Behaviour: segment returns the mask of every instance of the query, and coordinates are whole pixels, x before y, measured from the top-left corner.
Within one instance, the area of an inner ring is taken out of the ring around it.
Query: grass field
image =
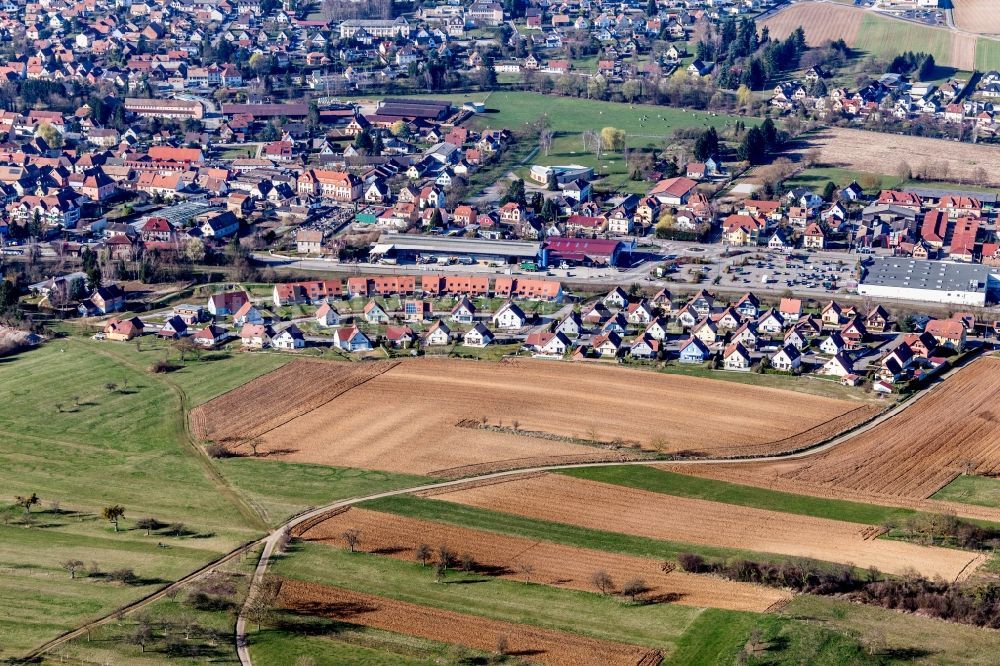
[[[931,496],[931,499],[951,501],[990,507],[1000,507],[1000,479],[978,476],[963,475],[958,477]]]
[[[986,71],[1000,67],[1000,40],[993,39],[984,37],[980,37],[977,41],[975,58],[976,68],[981,71]]]
[[[866,11],[854,47],[884,59],[890,59],[899,53],[907,50],[922,51],[934,55],[935,63],[963,67],[962,63],[952,62],[952,36],[948,31],[924,26],[914,23],[884,18]]]

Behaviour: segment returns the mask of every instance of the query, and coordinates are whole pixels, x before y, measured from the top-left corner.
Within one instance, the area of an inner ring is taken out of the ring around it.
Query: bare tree
[[[534,571],[534,565],[528,562],[521,562],[518,568],[525,578],[525,583],[530,583],[530,578]]]
[[[607,595],[614,591],[614,584],[612,578],[605,570],[598,570],[591,576],[591,584],[598,589],[601,594]]]
[[[343,531],[342,536],[350,551],[353,553],[361,540],[361,531],[353,528]]]
[[[142,653],[144,653],[146,645],[150,643],[153,639],[153,633],[151,624],[149,620],[145,618],[141,618],[139,622],[126,638],[127,642],[133,645],[138,645]]]
[[[415,550],[415,559],[420,562],[423,566],[427,565],[431,557],[431,549],[429,545],[425,543],[421,543]]]
[[[70,559],[62,562],[62,568],[71,574],[71,579],[75,579],[76,573],[82,570],[85,566],[83,561],[76,559]]]
[[[474,557],[471,553],[465,552],[460,557],[460,565],[463,571],[470,572],[474,571],[476,567],[476,562]]]
[[[251,588],[248,602],[246,608],[246,613],[249,619],[256,625],[259,633],[262,624],[271,614],[280,590],[280,580],[267,574],[260,582]]]
[[[145,517],[136,521],[136,528],[144,531],[146,536],[149,536],[151,531],[158,528],[161,524],[156,520],[149,517]]]
[[[648,587],[642,578],[634,578],[625,582],[622,587],[622,594],[629,598],[630,602],[635,603],[637,599],[637,597],[644,593],[648,590]]]
[[[495,653],[499,656],[505,656],[509,650],[509,642],[505,634],[499,634],[496,641]]]

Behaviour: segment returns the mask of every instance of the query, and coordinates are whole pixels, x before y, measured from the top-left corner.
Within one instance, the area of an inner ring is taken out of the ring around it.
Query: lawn
[[[976,48],[976,68],[981,71],[988,71],[994,69],[1000,68],[1000,40],[985,37],[981,37],[977,39]]]
[[[894,175],[871,172],[856,171],[846,168],[818,166],[805,169],[785,181],[785,186],[789,188],[802,186],[810,188],[817,192],[821,192],[827,182],[833,182],[839,189],[854,181],[860,183],[868,178],[878,179],[876,186],[867,189],[865,193],[875,196],[883,189],[932,188],[949,189],[974,192],[995,193],[997,188],[952,182],[938,181],[906,180]]]
[[[956,478],[933,495],[931,499],[957,502],[990,507],[1000,507],[1000,480],[988,477],[963,475]]]
[[[801,515],[865,524],[878,525],[888,521],[896,523],[917,512],[912,510],[801,495],[685,475],[645,466],[610,466],[563,470],[559,473],[574,477],[635,488],[648,491]]]

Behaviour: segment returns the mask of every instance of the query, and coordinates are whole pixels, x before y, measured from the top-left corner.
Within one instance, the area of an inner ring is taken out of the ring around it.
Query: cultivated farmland
[[[659,653],[642,647],[606,641],[524,625],[504,622],[385,598],[324,585],[293,580],[284,580],[281,585],[280,602],[283,607],[301,613],[321,616],[349,623],[367,626],[487,651],[495,651],[502,638],[507,644],[506,651],[512,654],[530,655],[531,660],[556,666],[592,663],[654,666],[662,661]]]
[[[802,461],[741,466],[733,465],[724,470],[713,470],[698,466],[698,474],[802,492],[811,490],[830,491],[859,500],[878,502],[888,499],[925,500],[963,472],[988,476],[1000,473],[1000,439],[997,435],[996,401],[1000,390],[1000,359],[984,358],[959,371],[899,415],[829,451]],[[984,508],[978,514],[996,519],[997,510]],[[960,510],[964,515],[972,511],[971,507]]]
[[[246,451],[240,442],[257,436],[263,443],[257,450],[277,459],[450,477],[543,464],[621,459],[652,451],[734,455],[744,452],[763,453],[800,448],[870,416],[872,407],[842,400],[712,380],[623,369],[521,361],[496,365],[445,359],[424,359],[372,365],[317,362],[290,365],[201,406],[191,417],[199,438],[233,442]],[[753,404],[755,408],[734,414],[732,404]],[[689,407],[698,404],[697,416]],[[795,403],[794,414],[786,406]]]
[[[1000,14],[997,10],[996,3],[992,0],[955,0],[953,14],[956,26],[965,31],[981,34],[1000,35]]]
[[[950,580],[969,574],[983,558],[967,552],[878,539],[879,528],[859,524],[770,511],[656,493],[559,475],[546,474],[503,483],[473,484],[464,489],[436,491],[431,493],[438,499],[546,520],[654,538],[753,550],[878,568],[891,573],[900,573],[912,567],[927,576],[939,575]]]
[[[362,537],[357,550],[413,561],[419,544],[445,545],[455,553],[471,555],[475,561],[475,570],[507,578],[525,579],[525,565],[531,567],[530,580],[543,584],[595,592],[591,579],[595,571],[604,570],[619,584],[634,578],[642,578],[649,587],[646,598],[693,606],[762,612],[780,602],[790,599],[790,595],[783,591],[677,571],[664,572],[661,561],[551,543],[362,509],[351,509],[333,516],[310,528],[302,535],[303,539],[344,547],[343,534],[350,529],[359,530]]]
[[[804,29],[807,43],[812,46],[817,46],[826,42],[843,38],[850,47],[856,43],[865,12],[850,6],[837,6],[826,3],[803,2],[790,5],[785,9],[766,19],[762,24],[768,28],[772,38],[785,39],[800,26]]]
[[[943,180],[1000,185],[1000,174],[994,166],[1000,162],[1000,148],[978,144],[962,143],[922,137],[904,136],[841,128],[825,128],[809,135],[800,152],[819,149],[819,161],[826,166],[844,168],[853,171],[866,171],[877,165],[895,173],[902,163],[915,173],[931,173],[936,179]]]

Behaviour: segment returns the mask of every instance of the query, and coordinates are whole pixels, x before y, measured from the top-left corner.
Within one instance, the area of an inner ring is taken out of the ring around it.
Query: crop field
[[[926,52],[933,55],[937,64],[970,71],[976,67],[978,41],[983,41],[972,35],[886,17],[867,10],[849,6],[840,6],[824,2],[801,2],[794,4],[763,21],[773,37],[784,38],[799,26],[803,26],[808,44],[816,46],[831,40],[843,39],[851,47],[883,59],[889,59],[905,51]]]
[[[676,571],[664,572],[661,561],[551,543],[362,509],[350,509],[308,529],[301,537],[308,541],[320,541],[339,547],[344,547],[342,535],[353,528],[362,534],[358,550],[413,561],[419,544],[447,545],[454,553],[471,555],[475,561],[475,570],[491,575],[524,580],[528,577],[533,582],[594,592],[591,576],[602,569],[619,583],[636,578],[642,578],[649,586],[648,597],[685,605],[762,612],[791,597],[784,591]]]
[[[191,420],[200,439],[238,442],[257,436],[264,442],[259,451],[277,459],[449,477],[563,461],[619,460],[641,448],[650,452],[756,453],[794,449],[824,438],[871,415],[873,406],[768,388],[632,370],[526,361],[487,364],[449,359],[425,359],[386,364],[295,363],[196,408]],[[732,414],[732,403],[754,404],[754,409]],[[617,439],[633,447],[613,450],[606,447]],[[698,404],[698,418],[691,415],[690,404]],[[786,406],[792,402],[797,406],[793,415]],[[650,395],[649,403],[635,398]]]
[[[819,161],[826,166],[864,172],[876,163],[894,173],[901,164],[906,164],[913,172],[934,172],[939,180],[979,182],[992,185],[1000,185],[1000,173],[994,167],[1000,160],[1000,148],[986,145],[954,142],[937,139],[889,134],[842,128],[825,128],[810,135],[801,152],[816,149],[820,150]]]
[[[954,7],[953,14],[955,23],[958,28],[969,32],[992,35],[1000,35],[1000,13],[998,13],[996,3],[991,0],[956,0],[952,3]]]
[[[501,483],[473,485],[456,490],[448,489],[427,493],[438,499],[546,520],[648,537],[768,552],[866,567],[875,566],[885,572],[900,573],[912,567],[928,576],[939,575],[950,580],[969,574],[980,562],[982,557],[967,552],[878,539],[879,528],[862,524],[790,514],[662,494],[553,474],[545,474]]]
[[[997,436],[996,402],[1000,389],[1000,359],[982,358],[959,371],[899,415],[829,451],[804,460],[756,465],[727,465],[722,469],[707,469],[708,465],[678,471],[798,492],[816,491],[876,503],[899,499],[913,501],[912,506],[919,506],[918,501],[930,498],[962,473],[993,475],[1000,471],[1000,440]],[[963,515],[996,520],[1000,512],[989,508],[950,506]],[[945,494],[933,498],[938,501],[955,499]]]
[[[352,624],[357,624],[483,650],[494,650],[501,640],[505,640],[510,654],[528,657],[533,661],[556,666],[585,663],[622,664],[657,666],[661,660],[659,654],[646,648],[596,639],[524,625],[513,624],[446,610],[438,609],[339,588],[294,580],[283,580],[279,601],[283,607],[301,613],[325,617]]]

